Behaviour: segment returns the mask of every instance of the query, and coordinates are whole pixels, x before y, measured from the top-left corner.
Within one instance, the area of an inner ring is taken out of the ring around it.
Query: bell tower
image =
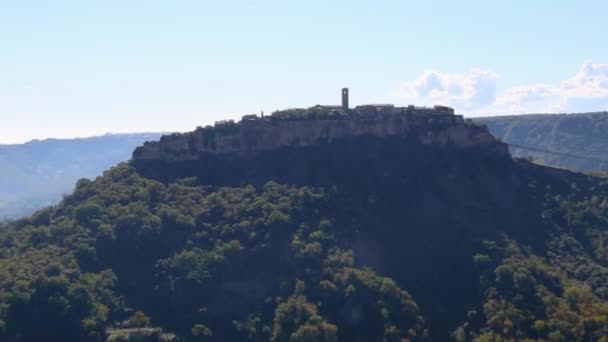
[[[342,109],[347,110],[349,109],[349,92],[348,88],[342,88],[342,93],[341,91],[342,97]]]

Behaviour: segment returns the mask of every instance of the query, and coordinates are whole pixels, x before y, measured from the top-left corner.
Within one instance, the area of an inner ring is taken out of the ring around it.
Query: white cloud
[[[478,69],[474,69],[465,75],[455,74],[447,74],[434,70],[425,70],[421,76],[414,80],[403,84],[395,94],[398,98],[417,100],[424,102],[425,104],[436,103],[445,103],[469,109],[487,105],[493,102],[495,98],[496,81],[498,76],[494,73],[490,71]]]
[[[428,70],[415,80],[404,83],[394,94],[396,98],[403,102],[407,101],[428,105],[438,103],[454,106],[458,112],[476,115],[482,115],[551,112],[578,112],[608,110],[608,64],[594,64],[590,62],[585,62],[574,76],[563,80],[557,84],[546,84],[520,85],[508,88],[500,94],[496,94],[498,75],[494,72],[487,70],[474,69],[465,74],[448,74],[433,70]]]

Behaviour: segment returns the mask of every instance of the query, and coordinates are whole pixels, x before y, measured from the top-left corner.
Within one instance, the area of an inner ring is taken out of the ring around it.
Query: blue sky
[[[455,106],[457,112],[469,116],[545,112],[608,111],[608,46],[606,42],[608,3],[604,1],[257,1],[113,1],[44,1],[2,1],[0,9],[0,143],[22,142],[34,138],[87,136],[109,132],[153,131],[184,131],[225,118],[236,118],[246,113],[339,102],[339,88],[349,86],[352,104],[384,102],[427,105],[439,103]]]

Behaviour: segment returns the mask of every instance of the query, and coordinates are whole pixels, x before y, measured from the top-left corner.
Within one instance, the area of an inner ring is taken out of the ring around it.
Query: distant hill
[[[505,142],[533,148],[578,156],[578,157],[534,151],[515,147],[510,148],[512,154],[516,157],[530,156],[538,163],[584,172],[608,172],[608,148],[608,112],[596,112],[592,113],[570,114],[536,114],[477,118],[473,119],[476,123],[487,125],[493,135]]]
[[[0,213],[0,218],[15,218],[30,214],[35,210],[58,201],[62,195],[72,191],[76,181],[81,178],[91,178],[100,175],[102,171],[122,161],[129,159],[134,148],[148,140],[155,140],[160,137],[161,133],[138,133],[136,134],[108,134],[103,136],[75,139],[51,139],[30,141],[24,144],[6,145],[0,145]]]

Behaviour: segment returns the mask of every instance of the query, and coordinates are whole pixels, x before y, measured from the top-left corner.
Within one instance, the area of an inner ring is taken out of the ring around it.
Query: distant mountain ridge
[[[77,180],[84,177],[90,178],[100,175],[102,171],[122,161],[129,159],[133,149],[148,140],[158,140],[162,133],[134,133],[132,134],[108,134],[101,136],[72,139],[56,139],[34,140],[21,144],[0,145],[0,213],[0,218],[15,218],[30,214],[35,210],[60,200],[63,194],[71,192]]]
[[[608,172],[608,129],[608,112],[600,112],[569,114],[535,114],[474,118],[475,123],[487,125],[491,133],[504,142],[542,150],[557,152],[562,154],[553,154],[510,146],[510,152],[516,157],[532,157],[535,162],[582,172]]]

